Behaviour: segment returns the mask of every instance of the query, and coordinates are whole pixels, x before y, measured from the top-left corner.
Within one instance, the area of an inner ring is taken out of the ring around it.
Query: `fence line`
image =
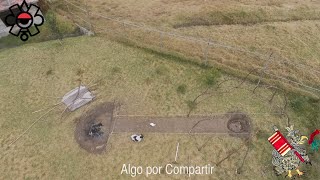
[[[269,55],[264,54],[257,52],[252,52],[243,48],[229,45],[216,41],[211,40],[207,40],[200,38],[189,36],[182,35],[178,33],[163,31],[152,27],[148,27],[143,24],[139,24],[124,20],[119,20],[118,18],[110,17],[95,12],[91,12],[88,10],[84,9],[77,5],[67,0],[62,0],[82,11],[88,13],[94,17],[98,17],[109,20],[123,26],[133,27],[145,31],[157,33],[160,35],[160,46],[162,49],[164,44],[163,39],[165,37],[172,37],[194,43],[207,44],[206,49],[203,53],[204,58],[204,62],[207,63],[208,61],[208,56],[209,52],[208,51],[210,47],[219,47],[225,50],[230,51],[235,51],[243,53],[252,57],[256,60],[264,64],[269,60]],[[320,75],[320,70],[310,66],[298,63],[292,62],[286,59],[281,57],[274,58],[276,62],[280,63],[284,65],[290,64],[296,68],[302,69],[307,71],[305,72],[314,72],[313,76]],[[277,78],[279,80],[283,80],[300,86],[314,91],[320,92],[320,89],[307,85],[303,83],[288,79],[281,76],[276,75],[273,73],[268,73],[264,72],[264,73]],[[87,23],[92,24],[80,17],[72,13],[77,17],[81,19]],[[116,32],[107,28],[107,32]],[[101,29],[106,30],[106,27]],[[119,32],[115,34],[120,34]],[[264,67],[259,67],[260,69]]]
[[[63,0],[64,1],[73,6],[83,11],[83,12],[87,12],[87,10],[82,8],[79,6],[75,4],[70,2],[71,1]]]
[[[88,24],[90,24],[90,22],[89,22],[83,18],[70,11],[69,13],[70,13],[74,16],[75,16],[80,19],[84,22]]]
[[[293,81],[289,79],[285,78],[281,76],[277,76],[269,73],[264,72],[265,74],[276,77],[277,78],[282,79],[289,82],[294,83],[301,86],[314,90],[320,92],[320,89],[309,86],[295,81]]]

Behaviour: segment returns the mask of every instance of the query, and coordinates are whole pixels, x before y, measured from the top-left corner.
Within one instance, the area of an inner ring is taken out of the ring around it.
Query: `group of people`
[[[100,137],[103,133],[102,129],[101,129],[103,125],[101,124],[103,123],[100,123],[96,124],[92,124],[90,129],[88,135],[92,137]],[[144,136],[141,134],[135,134],[131,135],[131,140],[134,142],[141,142],[143,140]]]
[[[104,132],[102,130],[102,125],[103,127],[102,123],[98,123],[96,124],[92,124],[89,131],[88,135],[91,137],[98,137],[102,136]]]
[[[144,136],[141,134],[135,134],[131,135],[131,140],[134,142],[141,142],[143,140]]]
[[[135,134],[131,135],[131,140],[134,142],[141,142],[143,140],[144,136],[141,134]],[[149,124],[151,127],[155,127],[157,125],[155,123],[151,123]]]

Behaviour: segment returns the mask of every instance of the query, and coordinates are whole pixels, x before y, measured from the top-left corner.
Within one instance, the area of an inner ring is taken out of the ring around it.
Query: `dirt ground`
[[[117,116],[115,121],[115,125],[113,133],[170,133],[179,133],[202,134],[229,134],[235,136],[239,136],[241,133],[246,135],[250,133],[250,124],[246,115],[242,113],[227,113],[222,115],[210,116],[201,116],[181,117],[143,117]],[[157,125],[154,127],[150,126],[150,122]],[[238,124],[237,128],[233,127]]]
[[[107,103],[102,104],[93,109],[86,113],[77,120],[78,121],[76,127],[75,134],[75,138],[79,145],[84,149],[91,153],[101,153],[105,150],[108,139],[111,132],[112,131],[113,117],[114,104],[112,103],[107,102]],[[96,123],[100,123],[103,125],[101,131],[104,133],[99,137],[93,137],[89,136],[89,132],[92,125],[93,124],[98,124]]]

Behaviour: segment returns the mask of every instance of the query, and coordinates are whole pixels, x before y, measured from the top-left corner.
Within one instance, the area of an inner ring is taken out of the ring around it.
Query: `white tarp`
[[[94,97],[90,91],[84,86],[80,86],[72,90],[63,96],[65,97],[62,98],[62,102],[67,106],[70,111],[73,111],[81,107],[90,102],[94,99]]]

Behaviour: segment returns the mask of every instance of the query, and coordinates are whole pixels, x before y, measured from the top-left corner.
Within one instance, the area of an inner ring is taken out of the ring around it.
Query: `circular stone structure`
[[[227,127],[230,135],[235,137],[246,138],[250,137],[251,129],[251,123],[250,119],[245,113],[239,112],[230,112],[232,113],[228,113],[227,115],[229,119],[227,123]]]

